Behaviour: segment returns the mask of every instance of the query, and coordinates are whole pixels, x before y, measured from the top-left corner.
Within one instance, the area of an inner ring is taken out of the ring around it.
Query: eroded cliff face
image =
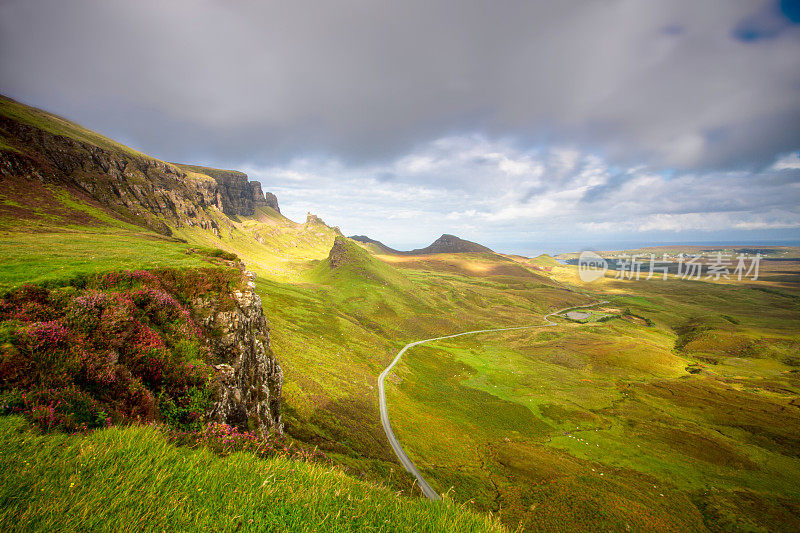
[[[255,274],[244,272],[248,280],[243,288],[233,289],[232,302],[223,303],[212,297],[198,297],[192,302],[201,326],[205,331],[212,354],[214,367],[218,373],[215,394],[215,404],[210,414],[212,419],[245,430],[260,432],[282,433],[283,428],[280,413],[280,403],[283,379],[281,367],[271,349],[268,322],[263,312],[261,298],[253,291]]]
[[[271,207],[280,213],[280,209],[278,203],[276,195],[270,192],[265,193],[265,199],[267,206]]]
[[[260,182],[253,181],[249,183],[252,190],[253,202],[256,207],[261,206],[269,207],[280,213],[277,198],[273,193],[269,192],[264,193],[261,186]]]
[[[30,125],[0,116],[0,132],[3,138],[11,141],[17,151],[0,151],[0,178],[35,179],[42,182],[77,188],[125,220],[148,227],[167,236],[172,233],[171,227],[194,226],[213,231],[219,238],[221,234],[219,225],[209,209],[216,208],[229,217],[253,215],[256,202],[271,202],[264,196],[259,183],[256,191],[245,173],[214,169],[203,169],[198,172],[185,170],[197,168],[167,163],[130,150],[110,150],[73,138],[54,134]]]

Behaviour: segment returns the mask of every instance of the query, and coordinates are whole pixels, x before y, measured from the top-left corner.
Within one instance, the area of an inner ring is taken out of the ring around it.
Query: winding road
[[[470,331],[412,342],[404,346],[391,363],[381,373],[378,378],[378,382],[381,423],[388,439],[398,459],[405,469],[415,477],[424,495],[431,500],[437,500],[441,499],[440,495],[430,486],[407,455],[400,444],[393,432],[389,419],[385,393],[385,379],[393,368],[408,349],[414,346],[434,341],[473,334],[545,327],[556,325],[549,317],[575,309],[588,308],[608,302],[604,300],[581,306],[573,306],[552,312],[544,316],[545,324],[478,330]]]

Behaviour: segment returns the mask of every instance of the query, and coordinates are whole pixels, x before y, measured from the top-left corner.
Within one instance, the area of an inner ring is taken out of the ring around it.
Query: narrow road
[[[555,311],[544,316],[545,324],[479,330],[471,331],[433,338],[416,341],[408,344],[403,347],[388,367],[379,375],[378,382],[381,423],[388,439],[397,457],[405,469],[414,476],[424,495],[431,500],[437,500],[441,499],[439,495],[427,482],[404,451],[394,434],[389,419],[385,393],[385,379],[392,369],[408,349],[414,346],[438,340],[447,339],[470,334],[505,331],[543,327],[557,325],[557,323],[550,320],[551,316],[575,309],[592,307],[608,302],[604,300],[581,306],[574,306]]]

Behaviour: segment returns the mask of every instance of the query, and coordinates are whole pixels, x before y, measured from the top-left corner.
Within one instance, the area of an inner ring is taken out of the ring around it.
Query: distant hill
[[[456,236],[448,234],[444,234],[427,247],[413,250],[409,253],[415,255],[421,255],[443,253],[494,253],[489,248],[474,242],[462,239]]]
[[[493,251],[489,248],[474,242],[462,239],[456,236],[448,234],[444,234],[429,246],[422,248],[409,251],[399,251],[389,247],[379,241],[370,238],[364,235],[356,235],[349,238],[367,245],[367,247],[377,252],[402,255],[426,255],[444,253],[493,253]]]
[[[364,235],[357,235],[348,237],[351,239],[370,246],[367,247],[376,252],[394,254],[402,254],[403,252],[399,251],[388,246],[379,241],[370,238]]]
[[[529,260],[529,263],[536,266],[545,267],[550,267],[559,266],[560,264],[556,259],[551,256],[547,254],[541,254],[536,257]]]

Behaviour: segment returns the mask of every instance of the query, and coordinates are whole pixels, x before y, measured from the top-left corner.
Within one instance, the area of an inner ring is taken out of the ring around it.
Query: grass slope
[[[317,283],[338,285],[343,289],[366,285],[382,285],[399,290],[408,290],[413,286],[402,272],[374,257],[353,240],[337,235],[327,258],[319,262],[309,274],[309,278]]]
[[[394,255],[360,247],[314,217],[297,224],[268,209],[235,220],[210,209],[220,234],[196,227],[174,228],[175,241],[106,218],[101,208],[53,189],[53,204],[22,202],[19,191],[0,199],[9,211],[2,227],[0,285],[6,288],[28,280],[49,281],[81,273],[135,267],[195,265],[203,260],[188,248],[211,247],[238,254],[259,275],[256,284],[272,328],[272,343],[285,371],[283,412],[288,432],[294,438],[319,446],[352,474],[387,481],[394,489],[408,491],[411,481],[400,472],[379,424],[375,378],[405,342],[467,330],[540,323],[543,313],[598,298],[610,300],[601,311],[615,318],[581,324],[562,320],[558,327],[460,338],[410,350],[390,379],[389,400],[393,426],[404,446],[432,484],[458,501],[496,512],[511,527],[551,530],[599,529],[728,530],[796,530],[799,496],[793,481],[800,476],[799,436],[800,268],[791,262],[774,263],[757,283],[623,282],[608,276],[590,285],[580,283],[575,270],[543,256],[530,261],[490,253]],[[162,475],[204,476],[205,462],[186,459],[194,468],[184,471],[178,460]],[[48,438],[72,450],[80,438],[47,436],[31,442],[49,451]],[[294,483],[306,481],[310,493],[317,489],[309,478],[289,478],[277,491],[301,490]],[[200,517],[226,509],[212,499],[208,510],[174,511]],[[340,239],[344,260],[332,269],[330,251]],[[164,518],[166,510],[143,511],[132,505],[124,512]],[[178,500],[200,505],[199,496],[178,491]],[[52,483],[68,497],[68,487],[43,478],[32,483]],[[211,179],[196,167],[190,179]],[[31,209],[32,216],[17,217],[19,206]],[[129,498],[141,489],[123,485]],[[416,528],[428,527],[422,517]]]
[[[262,460],[241,452],[222,458],[201,449],[177,448],[153,427],[108,428],[85,436],[38,435],[27,428],[25,422],[16,417],[0,418],[0,470],[4,473],[0,492],[0,530],[15,531],[90,530],[94,531],[191,530],[236,531],[504,531],[503,527],[485,516],[472,513],[451,502],[432,502],[402,498],[383,488],[360,482],[331,467],[281,459]]]

